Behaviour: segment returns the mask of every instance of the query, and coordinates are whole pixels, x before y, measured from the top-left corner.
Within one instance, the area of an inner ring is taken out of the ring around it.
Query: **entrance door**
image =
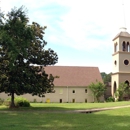
[[[60,103],[62,103],[62,99],[60,99]]]
[[[72,102],[75,103],[75,99],[72,99]]]

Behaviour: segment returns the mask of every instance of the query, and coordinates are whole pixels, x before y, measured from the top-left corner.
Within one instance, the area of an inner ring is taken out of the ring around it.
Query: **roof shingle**
[[[45,70],[47,74],[52,74],[54,76],[59,76],[59,78],[56,78],[54,81],[54,85],[57,86],[85,86],[89,85],[91,82],[95,82],[97,80],[102,82],[102,80],[98,67],[85,67],[69,66],[49,66],[45,67]]]

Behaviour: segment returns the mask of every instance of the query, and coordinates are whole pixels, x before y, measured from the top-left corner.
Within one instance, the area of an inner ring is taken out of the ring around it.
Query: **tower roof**
[[[120,28],[124,30],[122,31],[115,36],[113,40],[113,41],[119,37],[125,37],[130,38],[130,35],[127,31],[126,33],[126,28]]]

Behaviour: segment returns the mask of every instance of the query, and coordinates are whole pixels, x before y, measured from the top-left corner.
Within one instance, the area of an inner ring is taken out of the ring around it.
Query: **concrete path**
[[[83,110],[42,110],[44,111],[40,110],[26,110],[28,111],[23,110],[19,111],[21,110],[15,111],[16,110],[11,111],[7,110],[9,111],[4,110],[6,111],[1,110],[3,111],[0,111],[0,113],[16,112],[32,112],[47,113],[90,113],[102,111],[108,110],[112,110],[122,108],[126,108],[130,107],[130,105],[125,105],[123,106],[110,107],[102,108],[91,109]]]
[[[122,108],[126,108],[130,107],[130,105],[126,105],[124,106],[119,106],[113,107],[99,108],[95,109],[81,110],[75,110],[75,112],[84,113],[90,113],[95,112],[108,110],[112,110]]]

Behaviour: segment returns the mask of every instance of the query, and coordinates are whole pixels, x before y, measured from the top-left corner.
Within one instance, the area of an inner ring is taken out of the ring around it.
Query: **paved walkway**
[[[111,107],[101,108],[94,109],[80,110],[65,110],[61,111],[63,110],[59,111],[61,110],[57,111],[51,111],[49,112],[58,113],[90,113],[102,111],[108,110],[112,110],[122,108],[126,108],[130,107],[130,105],[126,105],[122,106]],[[48,112],[50,111],[45,111]]]
[[[101,111],[110,110],[122,108],[126,108],[130,107],[130,105],[127,105],[123,106],[119,106],[113,107],[99,108],[95,109],[81,110],[75,110],[75,112],[84,113],[89,113]]]
[[[3,111],[4,110],[1,111],[0,112],[1,113],[16,112],[32,112],[47,113],[90,113],[102,111],[108,110],[112,110],[122,108],[126,108],[130,107],[130,105],[125,105],[123,106],[109,107],[104,108],[90,109],[92,108],[85,110],[42,110],[44,111],[40,110],[31,110],[25,111],[27,110],[22,110],[14,111],[16,110],[10,111],[8,110],[6,111],[7,110]]]

